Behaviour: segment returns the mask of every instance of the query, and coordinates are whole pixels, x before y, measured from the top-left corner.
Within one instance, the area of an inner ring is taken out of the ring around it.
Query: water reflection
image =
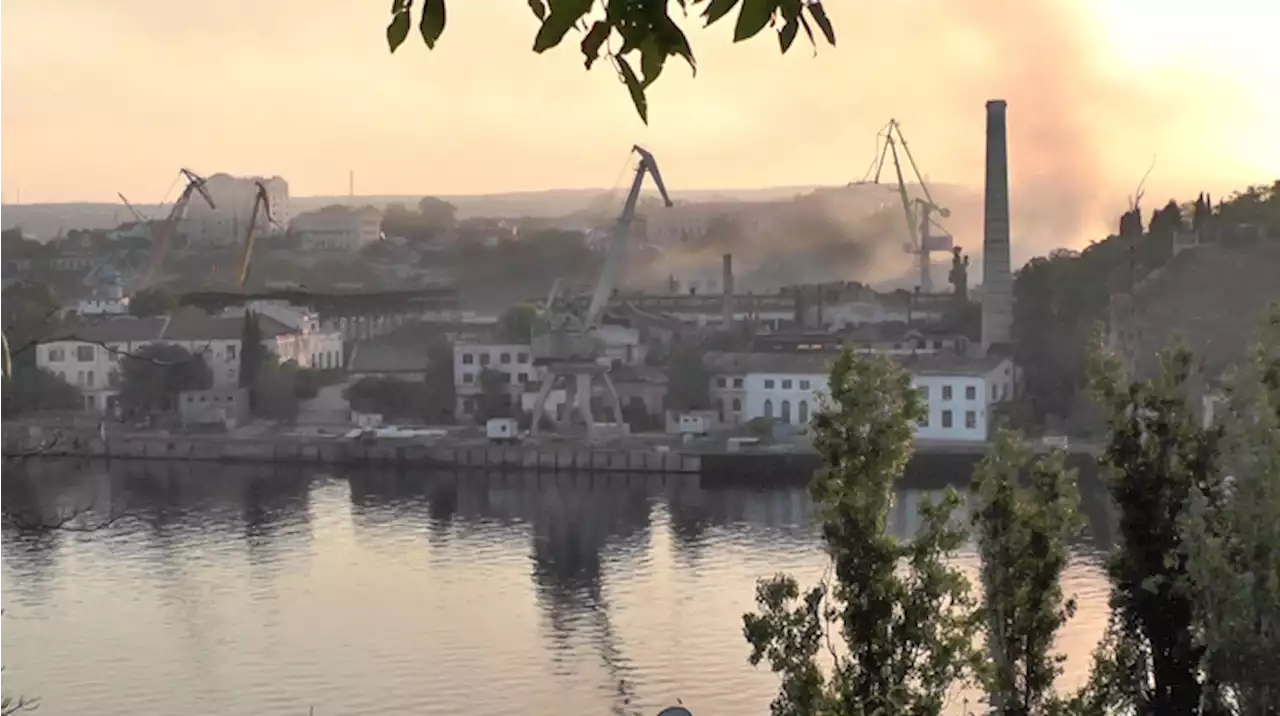
[[[637,476],[409,475],[363,471],[344,475],[231,466],[152,463],[44,463],[5,473],[4,502],[41,515],[88,504],[99,517],[123,511],[137,517],[96,533],[3,536],[6,682],[43,697],[47,713],[227,713],[296,714],[315,704],[317,713],[508,713],[514,705],[531,711],[653,713],[680,698],[696,712],[766,712],[777,684],[770,674],[747,666],[740,617],[751,606],[753,580],[777,571],[792,571],[803,581],[818,579],[826,565],[812,525],[814,509],[804,489],[703,489],[696,480]],[[1071,654],[1087,654],[1102,624],[1087,604],[1102,592],[1096,548],[1083,542],[1070,578],[1083,607],[1064,640]],[[935,492],[903,490],[888,526],[905,537],[919,527],[914,507]],[[1084,510],[1096,532],[1107,530],[1107,512],[1087,490]]]

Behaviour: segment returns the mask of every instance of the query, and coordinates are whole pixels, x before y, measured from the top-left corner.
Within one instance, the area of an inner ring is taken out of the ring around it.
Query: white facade
[[[209,176],[205,186],[216,206],[213,210],[199,197],[192,197],[179,229],[187,236],[189,246],[212,247],[234,246],[243,242],[257,195],[257,182],[261,182],[267,190],[271,221],[260,208],[254,228],[255,235],[259,236],[280,233],[290,221],[288,183],[280,177],[235,177],[222,173]]]
[[[381,238],[382,212],[374,207],[354,208],[331,206],[320,210],[301,214],[292,221],[291,229],[299,235],[302,247],[307,250],[331,250],[355,252]]]
[[[487,368],[504,374],[509,393],[515,402],[523,392],[525,384],[538,379],[538,372],[532,361],[530,344],[492,344],[468,342],[459,342],[454,345],[454,382],[459,414],[471,415],[475,398],[482,394],[480,375]]]
[[[914,428],[920,440],[983,442],[988,439],[992,405],[1013,398],[1016,376],[1011,361],[1004,360],[987,370],[949,374],[921,373],[914,375],[912,383],[922,393],[928,416]],[[828,374],[823,372],[799,373],[773,372],[763,373],[751,372],[743,376],[742,409],[739,419],[744,422],[757,418],[771,418],[781,422],[802,425],[807,424],[823,398],[829,395]]]
[[[322,326],[318,314],[312,311],[280,302],[268,301],[253,301],[247,307],[258,315],[273,319],[288,327],[289,331],[280,333],[273,338],[264,338],[264,343],[283,362],[293,360],[301,367],[321,370],[343,368],[345,360],[343,331],[337,326]],[[229,309],[229,314],[243,316],[241,309]]]

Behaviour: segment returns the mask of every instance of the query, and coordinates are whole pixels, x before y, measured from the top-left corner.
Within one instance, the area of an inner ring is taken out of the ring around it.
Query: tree
[[[1273,715],[1280,700],[1280,650],[1276,649],[1280,622],[1280,494],[1280,306],[1276,306],[1266,322],[1252,362],[1230,383],[1223,446],[1223,474],[1232,477],[1217,484],[1221,489],[1211,497],[1193,492],[1189,508],[1182,516],[1182,539],[1187,553],[1187,570],[1203,620],[1206,670],[1237,705],[1237,713],[1247,716]]]
[[[174,408],[176,396],[182,391],[189,390],[206,389],[212,385],[212,373],[202,354],[193,354],[178,344],[154,343],[142,347],[134,353],[123,357],[121,361],[121,390],[119,395],[121,404],[128,409],[139,410],[166,410]]]
[[[710,384],[711,376],[702,361],[703,351],[697,343],[685,342],[675,346],[668,360],[667,367],[668,390],[665,401],[667,409],[680,411],[706,409],[710,406]]]
[[[1213,500],[1220,430],[1202,427],[1187,400],[1188,383],[1192,377],[1192,356],[1183,348],[1172,348],[1161,353],[1161,374],[1155,381],[1136,381],[1125,376],[1118,360],[1103,351],[1100,333],[1096,335],[1090,353],[1091,388],[1107,415],[1109,439],[1100,462],[1107,474],[1108,489],[1120,512],[1120,541],[1107,567],[1112,586],[1111,663],[1099,666],[1114,682],[1106,687],[1139,714],[1199,714],[1205,689],[1201,667],[1205,645],[1189,578],[1185,543],[1180,525],[1185,507],[1192,498]]]
[[[385,419],[415,419],[419,417],[424,396],[425,389],[423,384],[394,378],[370,377],[362,378],[349,386],[343,393],[354,411],[380,415]]]
[[[801,595],[796,579],[784,574],[758,583],[756,597],[759,613],[744,615],[744,633],[752,648],[751,664],[767,660],[783,680],[771,711],[776,716],[839,714],[939,714],[951,687],[972,673],[978,655],[972,645],[980,623],[970,599],[967,579],[947,561],[965,543],[966,530],[953,524],[953,514],[961,499],[951,490],[940,504],[926,503],[921,509],[923,524],[915,538],[903,542],[884,532],[895,483],[899,480],[912,452],[912,424],[923,417],[923,403],[907,372],[885,356],[859,357],[846,349],[831,369],[831,397],[814,418],[815,443],[826,466],[816,474],[810,489],[821,514],[823,540],[832,562],[835,585],[820,584]],[[824,649],[834,665],[826,676],[817,660]],[[833,626],[845,644],[844,654],[830,646]]]
[[[3,399],[3,416],[8,417],[31,411],[50,410],[82,410],[85,404],[81,391],[75,386],[47,370],[37,368],[33,366],[22,368],[4,378]]]
[[[129,310],[131,315],[139,317],[146,317],[167,314],[178,307],[178,301],[172,294],[162,289],[152,288],[139,291],[129,298]]]
[[[1074,474],[1064,469],[1064,454],[1060,450],[1032,462],[1030,451],[1017,435],[1003,430],[974,473],[972,521],[981,558],[988,668],[984,670],[984,685],[997,715],[1049,714],[1049,709],[1059,705],[1052,688],[1064,657],[1051,654],[1057,632],[1075,611],[1074,599],[1064,599],[1061,578],[1069,557],[1068,542],[1083,528]],[[1019,475],[1029,471],[1030,479],[1026,486],[1019,485]]]
[[[671,18],[669,1],[638,2],[613,0],[603,3],[604,13],[598,14],[592,0],[528,0],[528,5],[541,24],[532,48],[537,54],[559,45],[572,28],[584,32],[580,45],[587,70],[604,55],[617,72],[643,122],[648,123],[647,88],[659,78],[668,57],[680,56],[696,73],[696,64],[692,47],[678,24]],[[735,43],[756,36],[767,26],[776,26],[781,52],[788,52],[801,28],[814,45],[814,25],[830,45],[835,46],[835,30],[820,2],[809,0],[742,0],[734,31]],[[446,26],[445,0],[421,0],[417,14],[419,32],[427,48],[434,48]],[[407,39],[414,16],[413,0],[393,0],[390,22],[385,31],[390,51],[395,52]],[[739,0],[676,0],[675,5],[681,13],[702,6],[707,27],[727,17]],[[631,65],[638,55],[641,74]],[[620,41],[616,46],[611,40],[614,36]]]
[[[509,390],[510,382],[506,373],[488,368],[480,371],[477,381],[481,389],[476,412],[477,421],[483,422],[496,417],[511,417],[512,411],[511,396]]]
[[[258,373],[262,364],[267,358],[267,352],[262,344],[261,331],[257,314],[246,308],[241,334],[241,342],[239,364],[239,387],[253,387],[256,383]]]
[[[457,207],[447,201],[431,196],[420,199],[417,205],[418,213],[422,227],[434,232],[453,230],[457,223]]]
[[[296,419],[299,408],[297,377],[299,369],[298,364],[292,360],[281,363],[274,354],[266,353],[255,368],[252,389],[252,403],[254,415],[269,419],[288,422]]]
[[[421,414],[428,424],[451,424],[454,420],[455,407],[454,358],[452,346],[443,339],[431,340],[427,347],[428,365],[424,376]]]
[[[538,310],[533,306],[527,303],[521,303],[509,308],[500,315],[497,327],[497,332],[500,339],[510,343],[530,343],[532,336],[533,326],[538,317]]]

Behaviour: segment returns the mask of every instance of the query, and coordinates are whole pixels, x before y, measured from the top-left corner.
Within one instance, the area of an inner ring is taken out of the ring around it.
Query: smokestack
[[[993,345],[1010,343],[1012,319],[1012,294],[1006,117],[1006,101],[992,100],[986,103],[987,114],[985,184],[985,207],[983,249],[983,284],[981,330],[982,346],[985,351]]]
[[[734,316],[733,298],[734,290],[734,280],[732,264],[732,256],[729,252],[722,256],[722,325],[727,329],[731,326]]]

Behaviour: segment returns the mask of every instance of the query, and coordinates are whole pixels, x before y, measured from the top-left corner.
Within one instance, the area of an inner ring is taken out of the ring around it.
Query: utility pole
[[[354,190],[354,171],[352,168],[349,172],[349,197],[353,199],[355,195]]]

